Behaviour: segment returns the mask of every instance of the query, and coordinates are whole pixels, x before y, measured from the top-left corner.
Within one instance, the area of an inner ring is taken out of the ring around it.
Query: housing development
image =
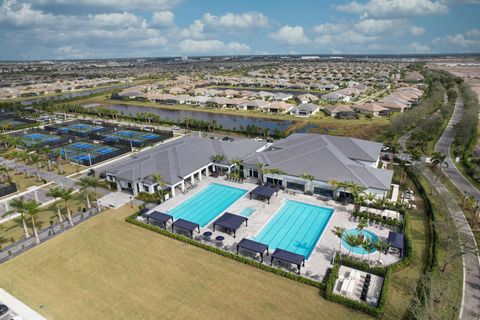
[[[411,9],[402,2],[379,1],[329,3],[331,17],[341,11],[341,23],[324,16],[312,18],[305,4],[320,12],[320,4],[297,2],[304,15],[304,26],[284,24],[278,6],[293,13],[292,3],[270,3],[269,17],[263,3],[237,3],[221,15],[208,3],[163,2],[87,3],[4,1],[0,9],[0,38],[9,40],[0,62],[0,320],[40,319],[197,319],[210,317],[216,319],[480,319],[480,259],[477,245],[480,234],[480,169],[479,112],[480,78],[479,31],[467,11],[478,12],[478,3],[427,2],[415,1]],[[436,18],[422,26],[412,16],[435,16],[441,13],[465,33],[432,37],[431,28],[442,23]],[[207,5],[211,10],[184,27],[181,12],[195,15]],[[419,42],[400,43],[416,36]],[[392,52],[391,41],[400,45]],[[63,47],[50,47],[61,40]],[[453,42],[464,51],[453,50]],[[43,38],[28,42],[41,33]]]

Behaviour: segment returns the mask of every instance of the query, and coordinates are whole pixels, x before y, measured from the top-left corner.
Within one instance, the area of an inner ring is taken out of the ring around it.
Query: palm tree
[[[232,159],[231,161],[230,159],[230,164],[234,166],[236,172],[240,175],[240,169],[243,164],[243,161],[239,159]]]
[[[256,166],[258,170],[259,175],[259,179],[261,183],[262,186],[263,184],[263,177],[264,175],[267,171],[265,164],[261,162],[260,162],[256,164]]]
[[[384,253],[390,246],[390,244],[389,243],[385,241],[379,240],[378,242],[374,242],[374,248],[378,251],[379,255],[378,257],[377,264],[379,264],[382,253]]]
[[[61,165],[62,155],[61,151],[57,149],[57,150],[54,151],[55,157],[59,171],[59,174],[64,174],[63,169]]]
[[[365,194],[365,200],[369,202],[369,203],[373,203],[375,201],[376,197],[375,193],[369,192]]]
[[[339,251],[338,249],[339,255],[341,252],[341,241],[345,231],[345,228],[337,226],[336,225],[332,231],[339,239]]]
[[[90,185],[90,182],[89,177],[83,177],[76,182],[76,185],[78,185],[85,196],[87,208],[89,209],[91,208],[90,199],[88,194]]]
[[[333,190],[333,200],[336,200],[337,198],[337,194],[339,187],[340,189],[341,184],[342,183],[334,179],[332,179],[327,182],[332,186]]]
[[[315,178],[314,176],[308,173],[305,172],[301,174],[300,177],[301,178],[307,181],[309,186],[310,186],[312,182]],[[312,191],[313,193],[313,190]]]
[[[97,176],[93,176],[89,178],[89,186],[93,189],[95,197],[96,205],[97,203],[97,208],[100,209],[99,201],[97,191],[97,189],[100,185],[100,180]]]
[[[15,212],[20,214],[21,219],[24,232],[25,236],[25,238],[29,238],[30,236],[26,223],[25,214],[25,206],[26,204],[23,197],[20,197],[13,199],[8,202],[9,206],[13,208],[15,210],[12,210],[8,211],[5,215]]]
[[[359,235],[362,235],[363,233],[363,229],[367,227],[367,225],[368,225],[366,220],[364,219],[362,219],[357,226],[357,229],[359,233]]]
[[[362,248],[363,249],[362,254],[362,260],[364,257],[365,252],[369,252],[370,248],[371,248],[372,242],[370,238],[366,238],[360,241],[359,240],[360,245]]]
[[[38,202],[34,200],[30,200],[25,203],[24,207],[26,215],[30,216],[34,235],[36,244],[40,244],[40,239],[37,231],[35,222],[36,216],[41,210],[40,208],[41,204]]]
[[[55,187],[50,188],[47,194],[46,195],[50,197],[54,198],[55,202],[55,206],[57,213],[57,217],[58,215],[59,222],[63,222],[63,219],[61,214],[60,209],[56,200],[58,199],[56,198],[60,198],[62,192],[62,188],[58,186],[53,186]]]
[[[48,171],[52,171],[51,159],[50,156],[51,152],[51,148],[47,146],[44,146],[39,150],[40,152],[43,156],[44,160],[47,164],[48,167]]]
[[[40,174],[40,168],[42,163],[42,159],[41,158],[38,154],[34,153],[35,154],[31,154],[29,158],[30,160],[30,162],[35,168],[38,182],[42,180]]]
[[[353,197],[355,207],[355,211],[359,211],[360,207],[364,200],[363,196],[362,198],[362,193],[364,192],[366,188],[352,182],[346,184],[346,187],[352,195]]]
[[[347,234],[344,238],[344,240],[350,248],[348,255],[353,251],[353,247],[354,247],[358,246],[359,242],[359,241],[358,237],[354,234]]]
[[[156,183],[158,184],[157,191],[160,199],[161,193],[161,191],[165,185],[165,183],[163,181],[163,177],[159,174],[157,173],[152,175],[152,180]]]
[[[68,205],[70,200],[72,200],[74,196],[73,193],[74,193],[74,189],[70,188],[70,189],[61,188],[62,191],[61,192],[59,196],[65,203],[68,220],[71,227],[73,226],[73,221],[70,210]]]

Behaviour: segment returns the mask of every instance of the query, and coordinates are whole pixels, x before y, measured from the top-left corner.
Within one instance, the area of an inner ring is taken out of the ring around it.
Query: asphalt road
[[[464,261],[464,283],[463,306],[460,319],[480,319],[480,262],[478,254],[471,250],[467,250],[463,257]],[[454,184],[465,194],[476,196],[476,200],[480,200],[480,192],[459,172],[450,156],[450,147],[455,137],[454,125],[460,121],[463,110],[463,102],[459,97],[455,104],[455,109],[447,127],[435,147],[436,151],[443,153],[447,155],[446,161],[448,167],[442,169],[445,173]],[[465,247],[472,248],[478,248],[469,224],[460,208],[456,210],[452,210],[455,224],[463,239]],[[444,191],[448,197],[448,189]]]

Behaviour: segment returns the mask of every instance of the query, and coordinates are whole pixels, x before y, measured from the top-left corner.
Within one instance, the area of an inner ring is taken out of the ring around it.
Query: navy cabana
[[[235,239],[236,236],[236,230],[245,222],[246,227],[248,224],[248,218],[230,213],[226,212],[213,223],[213,231],[215,231],[216,226],[218,226],[222,227],[228,231],[234,232],[233,233]]]
[[[264,186],[259,186],[250,192],[250,199],[252,199],[252,196],[256,196],[258,198],[262,199],[267,199],[269,204],[271,196],[275,193],[278,195],[278,191],[276,188],[266,185]]]
[[[271,257],[271,265],[273,265],[274,259],[278,260],[296,265],[298,269],[298,274],[300,274],[300,269],[303,264],[304,267],[305,263],[305,257],[302,255],[298,254],[288,251],[280,249],[277,248],[274,252]]]
[[[259,253],[261,257],[261,262],[263,262],[263,256],[266,251],[266,253],[267,257],[269,253],[268,249],[268,245],[263,244],[255,241],[244,238],[237,244],[237,255],[239,251],[239,249],[244,249],[255,253]]]
[[[402,233],[394,232],[390,231],[388,237],[387,241],[390,245],[391,247],[399,249],[401,253],[400,256],[401,257],[405,256],[404,255],[405,247],[405,239],[403,234]]]
[[[182,219],[178,219],[172,223],[172,233],[176,227],[177,228],[188,232],[189,232],[191,237],[193,238],[193,232],[196,230],[194,229],[198,229],[198,233],[200,233],[200,228],[199,224],[195,223]]]
[[[173,216],[163,213],[156,211],[153,212],[146,216],[148,224],[149,223],[153,222],[158,222],[162,224],[166,230],[167,223],[170,219],[173,223]]]

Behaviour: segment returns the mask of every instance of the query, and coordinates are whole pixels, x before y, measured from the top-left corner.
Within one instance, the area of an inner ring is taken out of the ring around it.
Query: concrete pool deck
[[[319,200],[315,197],[299,193],[293,195],[279,189],[278,196],[273,195],[269,203],[254,199],[250,200],[248,193],[259,185],[252,182],[236,183],[228,181],[222,178],[203,177],[202,181],[198,183],[197,187],[184,194],[179,193],[174,197],[152,209],[148,213],[158,211],[162,212],[169,211],[205,188],[211,183],[217,183],[247,190],[247,193],[224,211],[219,216],[226,212],[238,214],[247,207],[254,208],[255,212],[248,218],[248,226],[243,225],[237,230],[235,238],[230,234],[218,229],[214,233],[212,225],[218,216],[201,229],[200,235],[207,231],[212,231],[211,240],[220,235],[226,238],[222,241],[224,249],[235,252],[237,243],[243,238],[251,239],[257,235],[273,217],[287,200],[292,200],[334,209],[333,213],[309,258],[300,272],[305,276],[321,280],[331,266],[331,262],[336,251],[338,251],[340,240],[333,234],[332,230],[336,225],[346,229],[355,228],[359,224],[350,217],[353,210],[353,205],[344,205],[333,200],[327,201]],[[387,240],[389,228],[370,225],[364,228],[375,233],[380,239]],[[381,255],[381,260],[386,266],[399,260],[399,256],[390,255]],[[378,260],[378,252],[368,255],[363,257],[372,261]],[[264,259],[266,263],[270,263],[270,255]],[[197,236],[200,234],[194,233],[194,238],[204,240]],[[215,245],[215,241],[210,240],[211,245]],[[347,253],[346,249],[342,248],[342,253]],[[362,255],[351,254],[360,258]],[[293,272],[297,267],[292,267]]]

